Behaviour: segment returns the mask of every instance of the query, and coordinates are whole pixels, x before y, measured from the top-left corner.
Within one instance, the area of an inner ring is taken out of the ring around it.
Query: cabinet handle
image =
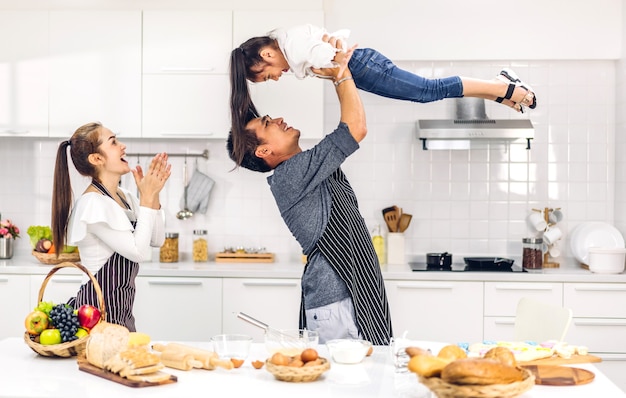
[[[601,286],[575,286],[574,289],[576,291],[626,291],[626,287],[621,285],[603,285]]]
[[[151,280],[147,282],[150,285],[202,285],[202,281],[181,281],[167,280],[163,281]]]
[[[4,134],[15,135],[26,135],[30,133],[30,131],[26,130],[21,131],[19,130],[2,130],[0,133]]]
[[[258,286],[277,287],[296,287],[299,285],[295,282],[243,282],[243,286]]]
[[[81,283],[84,281],[81,279],[51,279],[50,281],[51,283],[64,284],[72,284]]]
[[[553,289],[552,284],[542,284],[540,285],[524,284],[508,283],[506,284],[499,284],[495,286],[495,290],[526,290],[530,291],[531,290],[552,291]]]
[[[622,320],[614,319],[616,320],[604,319],[578,319],[574,318],[573,323],[578,326],[626,326],[626,320]]]
[[[1,278],[0,281],[0,283],[4,283],[9,282],[9,279],[7,278]]]
[[[453,285],[449,283],[398,283],[396,288],[403,289],[421,289],[428,290],[426,289],[439,290],[453,290]]]
[[[515,325],[515,320],[513,319],[508,320],[504,320],[500,319],[501,320],[496,320],[495,319],[494,324],[499,325]]]
[[[205,68],[201,68],[181,67],[161,67],[161,71],[165,73],[207,73],[215,71],[215,67]]]
[[[165,136],[170,136],[174,137],[185,136],[212,136],[216,134],[213,132],[195,132],[173,131],[163,131],[158,133],[160,134],[158,135]]]

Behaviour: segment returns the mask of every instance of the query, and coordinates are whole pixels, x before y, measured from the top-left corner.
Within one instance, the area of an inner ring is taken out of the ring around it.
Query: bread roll
[[[508,348],[499,346],[490,349],[484,354],[484,358],[497,360],[507,365],[515,367],[517,364],[514,353]]]
[[[467,358],[453,361],[443,368],[441,372],[441,380],[452,384],[475,385],[506,384],[523,380],[523,374],[521,370],[515,367],[504,364],[494,359],[474,358]]]
[[[408,367],[409,370],[421,376],[428,377],[439,376],[441,373],[443,368],[449,364],[450,360],[430,355],[415,355],[409,360]]]
[[[431,351],[427,349],[425,349],[418,347],[411,346],[405,348],[405,352],[411,357],[418,355],[432,355]]]
[[[441,349],[437,355],[438,357],[453,360],[467,358],[467,353],[462,348],[457,345],[446,345]]]
[[[91,329],[85,348],[85,353],[87,361],[91,364],[99,368],[103,369],[106,362],[117,354],[127,349],[129,338],[129,330],[123,326],[102,321]]]

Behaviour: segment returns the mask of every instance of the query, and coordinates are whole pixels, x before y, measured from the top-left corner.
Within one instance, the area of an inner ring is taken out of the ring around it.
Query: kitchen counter
[[[0,341],[0,397],[73,397],[94,398],[115,396],[119,398],[208,396],[220,393],[236,397],[306,398],[335,397],[384,397],[431,398],[430,392],[418,382],[416,375],[409,372],[397,373],[394,368],[388,346],[376,346],[374,353],[358,365],[340,365],[331,362],[331,368],[316,381],[308,383],[291,383],[278,381],[264,368],[257,370],[251,366],[250,360],[265,359],[268,355],[263,344],[255,343],[247,360],[241,368],[230,370],[218,369],[211,371],[199,369],[184,371],[166,368],[166,372],[176,375],[178,379],[177,383],[141,388],[131,388],[79,370],[75,358],[48,358],[37,355],[19,338],[10,338]],[[622,397],[626,395],[592,364],[580,364],[575,366],[595,372],[595,380],[586,385],[561,387],[547,386],[535,386],[519,398],[545,398],[566,396],[570,398],[599,396],[606,397]],[[321,356],[328,357],[326,346],[318,346]],[[210,343],[192,343],[202,348],[211,349]]]
[[[537,272],[474,272],[412,271],[407,263],[403,265],[383,265],[383,275],[386,280],[419,280],[442,281],[482,281],[569,282],[615,283],[626,283],[626,273],[616,274],[595,274],[576,265],[563,265],[558,268],[546,268]],[[189,261],[183,261],[176,263],[162,263],[153,261],[140,264],[139,276],[211,277],[232,278],[300,278],[303,270],[303,264],[298,262],[280,261],[272,263],[219,263],[215,262],[197,263]],[[7,274],[46,275],[52,266],[41,263],[29,253],[18,253],[10,260],[0,260],[0,275]],[[61,272],[76,273],[81,273],[76,270],[64,270]]]

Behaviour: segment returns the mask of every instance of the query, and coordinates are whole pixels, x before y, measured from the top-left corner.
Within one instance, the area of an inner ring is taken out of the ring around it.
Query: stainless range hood
[[[427,140],[469,141],[474,140],[507,141],[525,139],[527,143],[527,149],[530,149],[530,140],[534,138],[534,127],[529,119],[490,119],[486,116],[484,99],[475,98],[458,98],[456,106],[456,119],[429,119],[417,121],[417,136],[422,142],[422,149],[428,150]]]

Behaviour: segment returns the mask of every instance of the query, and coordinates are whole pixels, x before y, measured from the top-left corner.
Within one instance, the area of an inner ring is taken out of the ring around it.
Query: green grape
[[[50,312],[54,306],[54,303],[51,301],[46,301],[48,302],[41,301],[35,309],[43,312],[47,315],[49,316],[50,314]]]

